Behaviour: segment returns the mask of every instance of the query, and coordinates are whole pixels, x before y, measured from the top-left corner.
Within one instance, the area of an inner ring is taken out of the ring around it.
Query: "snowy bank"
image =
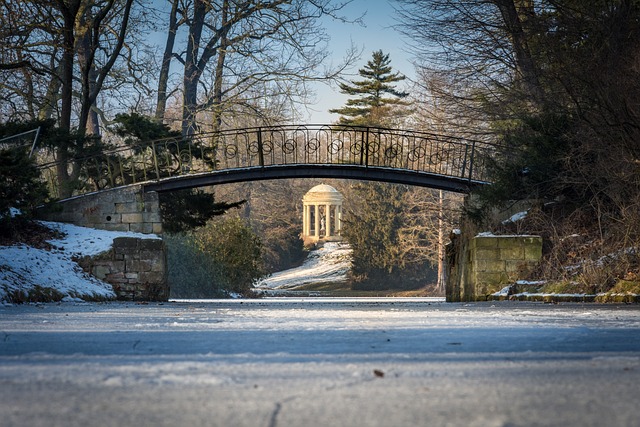
[[[63,238],[47,240],[52,246],[52,250],[38,249],[23,245],[0,246],[0,302],[8,302],[12,300],[37,299],[63,299],[101,300],[116,298],[112,286],[85,273],[73,259],[77,257],[94,256],[110,250],[114,239],[118,237],[159,238],[157,236],[130,232],[117,232],[94,229],[59,223],[43,222],[42,224],[63,234]]]
[[[312,284],[344,282],[351,265],[351,256],[352,250],[348,244],[333,242],[326,242],[324,246],[316,250],[310,252],[306,260],[301,266],[291,269],[275,273],[257,284],[255,288],[264,289],[285,289],[292,290],[300,286]]]

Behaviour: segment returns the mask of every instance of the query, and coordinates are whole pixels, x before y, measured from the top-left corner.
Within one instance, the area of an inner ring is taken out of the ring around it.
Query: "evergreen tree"
[[[199,227],[203,227],[207,221],[215,216],[223,215],[228,210],[232,208],[239,208],[246,200],[232,203],[222,202],[216,202],[214,194],[195,189],[193,190],[187,189],[168,193],[160,194],[160,206],[163,223],[163,229],[168,233],[179,233],[192,230]]]
[[[38,205],[43,203],[48,197],[46,187],[40,179],[40,172],[37,168],[33,159],[28,156],[28,147],[16,147],[14,148],[0,150],[0,237],[12,238],[19,234],[20,228],[24,227],[25,223],[32,215]],[[14,219],[10,213],[11,207],[19,209],[23,214]]]
[[[403,243],[402,228],[412,220],[408,217],[412,214],[407,208],[405,197],[410,190],[405,186],[376,183],[363,183],[356,186],[352,195],[358,199],[353,203],[358,205],[358,211],[349,211],[344,220],[343,235],[353,249],[351,276],[353,290],[372,289],[412,289],[425,285],[428,280],[433,280],[434,271],[426,258],[412,256]]]
[[[201,251],[209,254],[219,263],[227,290],[247,295],[255,282],[266,275],[262,255],[262,244],[259,238],[245,221],[237,217],[230,217],[219,220],[208,222],[206,226],[194,233],[194,240],[197,246]]]
[[[340,92],[354,97],[347,100],[346,106],[328,111],[342,115],[339,122],[341,124],[371,126],[383,126],[388,125],[395,115],[399,114],[398,107],[407,105],[403,98],[407,97],[408,93],[397,90],[394,84],[406,78],[398,72],[392,73],[393,68],[390,64],[389,54],[385,54],[380,50],[373,52],[373,57],[359,72],[363,80],[353,80],[348,83],[340,83]]]

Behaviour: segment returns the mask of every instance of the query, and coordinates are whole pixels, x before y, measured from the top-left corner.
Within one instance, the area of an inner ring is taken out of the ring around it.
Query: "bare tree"
[[[545,90],[540,80],[540,65],[536,54],[530,46],[535,42],[539,29],[533,0],[499,0],[477,1],[441,0],[396,0],[397,5],[398,29],[410,39],[420,68],[441,74],[443,79],[449,80],[451,92],[459,102],[474,110],[469,113],[478,115],[478,102],[500,105],[502,109],[494,108],[494,113],[498,111],[507,118],[520,103],[539,108],[546,102]],[[545,7],[539,4],[538,10]]]
[[[0,66],[2,99],[14,101],[0,103],[3,112],[22,118],[57,119],[60,127],[68,129],[78,128],[91,134],[99,133],[98,120],[101,115],[96,102],[100,94],[107,94],[102,99],[108,99],[117,93],[121,108],[126,109],[132,96],[122,96],[122,90],[146,90],[141,70],[148,72],[149,67],[138,65],[145,57],[141,53],[146,49],[139,36],[149,25],[152,16],[143,9],[144,3],[131,0],[93,1],[84,0],[64,1],[31,0],[19,2],[0,0],[0,19],[3,24],[0,30]],[[146,21],[142,14],[150,17]],[[128,25],[133,21],[135,26]]]
[[[309,1],[295,0],[258,1],[233,0],[195,0],[188,2],[184,1],[170,12],[169,33],[165,50],[156,117],[160,120],[164,113],[168,91],[165,85],[170,58],[176,58],[183,67],[182,90],[182,134],[193,134],[200,126],[198,115],[206,111],[214,131],[222,125],[224,114],[232,106],[245,103],[255,87],[269,87],[274,95],[282,95],[298,99],[306,95],[306,81],[333,79],[355,58],[355,51],[349,53],[344,63],[331,70],[322,68],[328,56],[327,46],[328,36],[319,25],[319,18],[326,16],[345,20],[338,15],[347,2],[333,4],[332,0]],[[182,22],[185,26],[186,48],[180,52],[173,51],[175,33]]]
[[[48,118],[55,104],[60,86],[60,81],[57,76],[54,80],[51,70],[56,67],[57,62],[56,58],[60,51],[61,35],[54,26],[50,26],[48,10],[40,5],[29,2],[13,2],[2,0],[0,4],[0,88],[2,102],[0,106],[3,120],[22,119],[33,120],[37,118]]]

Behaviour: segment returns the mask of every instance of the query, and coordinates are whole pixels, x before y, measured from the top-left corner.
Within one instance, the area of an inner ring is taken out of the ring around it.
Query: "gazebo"
[[[315,243],[319,241],[337,241],[341,240],[340,233],[341,229],[342,207],[343,198],[342,194],[333,187],[325,184],[321,184],[314,187],[307,192],[303,198],[303,230],[302,237],[305,243]]]

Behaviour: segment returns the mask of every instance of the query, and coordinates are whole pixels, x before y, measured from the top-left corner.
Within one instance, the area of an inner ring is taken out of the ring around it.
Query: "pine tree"
[[[405,76],[397,72],[393,73],[390,61],[389,54],[385,54],[380,50],[373,52],[373,57],[359,72],[363,80],[353,80],[348,83],[340,83],[340,92],[354,97],[347,100],[346,106],[328,111],[342,115],[339,122],[341,124],[372,126],[383,126],[388,125],[392,118],[399,113],[397,107],[409,105],[402,99],[408,96],[408,93],[397,90],[394,83],[404,80]]]

